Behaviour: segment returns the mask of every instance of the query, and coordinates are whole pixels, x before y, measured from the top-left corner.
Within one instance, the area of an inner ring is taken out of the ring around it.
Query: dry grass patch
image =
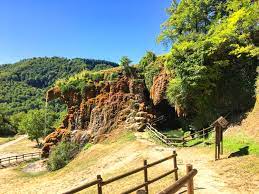
[[[22,140],[14,144],[4,148],[0,150],[0,153],[23,153],[36,152],[40,150],[34,146],[38,145],[36,143],[36,142],[31,141],[26,138],[27,139],[22,139]]]
[[[0,137],[0,145],[1,145],[10,141],[14,140],[16,138],[14,137]]]
[[[158,160],[171,154],[171,150],[167,151],[155,150],[156,145],[151,146],[134,140],[132,133],[124,133],[118,136],[117,141],[113,141],[113,139],[107,140],[106,143],[94,145],[82,152],[64,168],[56,171],[39,174],[36,176],[30,176],[23,172],[22,172],[21,168],[11,168],[2,170],[0,174],[0,185],[4,185],[4,187],[0,187],[0,193],[58,193],[82,184],[83,183],[91,181],[95,179],[97,174],[101,174],[105,179],[130,170],[143,165],[143,159],[146,158],[149,162]],[[140,182],[143,182],[143,174],[139,172],[139,175],[134,176],[123,179],[119,183],[105,187],[104,189],[108,191],[107,193],[120,193],[124,188],[126,189]],[[161,170],[158,168],[150,171],[150,176],[156,176],[164,170],[172,169],[172,160],[170,165],[166,163],[160,166]],[[154,190],[167,185],[172,179],[169,177],[155,187]],[[91,193],[97,188],[93,186],[93,190],[87,190],[82,193]],[[121,187],[123,182],[125,187]]]
[[[259,189],[258,184],[259,186],[259,157],[253,156],[242,156],[244,157],[239,157],[224,159],[218,161],[210,164],[212,165],[212,166],[222,178],[229,188],[237,189],[241,193],[245,191],[248,193],[252,193]]]

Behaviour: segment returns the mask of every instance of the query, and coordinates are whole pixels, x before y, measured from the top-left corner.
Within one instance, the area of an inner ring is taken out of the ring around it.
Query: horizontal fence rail
[[[188,164],[187,166],[186,164],[186,175],[178,180],[170,186],[165,189],[157,194],[171,194],[175,193],[181,189],[186,183],[187,185],[187,193],[190,194],[194,194],[194,188],[193,181],[193,177],[197,174],[197,170],[192,168],[192,165]]]
[[[148,185],[157,181],[169,175],[174,173],[174,178],[176,182],[178,179],[178,170],[176,157],[177,157],[176,151],[173,151],[173,154],[167,157],[157,161],[148,164],[146,159],[145,161],[144,159],[144,164],[143,166],[127,172],[112,178],[105,180],[102,179],[101,175],[97,175],[97,179],[93,181],[74,188],[67,191],[62,194],[70,194],[78,192],[88,188],[92,186],[96,185],[97,187],[98,194],[102,194],[102,187],[109,184],[124,178],[140,172],[142,171],[144,174],[144,182],[134,187],[133,187],[126,191],[122,192],[124,194],[128,194],[138,190],[142,188],[145,188],[145,193],[149,193],[148,189]],[[171,170],[160,175],[154,178],[149,180],[148,177],[148,168],[152,167],[166,161],[171,160],[169,159],[173,159],[173,161],[172,170]]]
[[[25,160],[30,158],[41,157],[41,152],[36,152],[32,153],[27,153],[19,155],[11,156],[3,158],[0,158],[0,166],[1,166],[8,164],[12,164],[10,163],[25,161]]]
[[[187,135],[183,137],[175,138],[168,137],[164,134],[160,132],[154,127],[150,124],[148,122],[146,126],[148,130],[149,131],[157,138],[164,143],[169,146],[173,145],[177,145],[182,144],[183,146],[188,142],[194,140],[198,138],[204,138],[206,134],[207,134],[214,131],[214,127],[212,126],[209,127],[195,132],[191,134]],[[212,128],[213,130],[211,130]]]

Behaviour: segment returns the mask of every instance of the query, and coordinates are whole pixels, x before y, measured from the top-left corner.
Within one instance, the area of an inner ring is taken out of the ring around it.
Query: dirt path
[[[11,145],[15,144],[20,141],[28,137],[26,136],[28,135],[23,135],[18,138],[12,141],[10,141],[1,145],[0,146],[0,150],[5,148]]]
[[[179,148],[181,149],[177,149],[178,159],[179,163],[183,165],[180,168],[184,173],[185,169],[185,165],[189,163],[190,164],[192,164],[194,168],[198,170],[198,174],[196,175],[194,179],[195,187],[195,193],[199,193],[204,194],[211,193],[215,194],[216,193],[225,193],[223,194],[232,193],[237,193],[237,192],[231,189],[229,189],[224,180],[219,174],[215,172],[212,166],[213,160],[211,160],[214,156],[207,153],[205,149],[205,153],[201,153],[202,150],[200,150],[196,148]]]
[[[87,150],[82,151],[79,155],[64,168],[54,172],[48,172],[35,176],[31,176],[28,172],[26,175],[26,168],[20,171],[10,168],[1,170],[0,177],[0,193],[62,193],[68,189],[96,179],[96,174],[101,174],[104,179],[110,178],[140,166],[143,164],[143,159],[147,159],[149,163],[160,159],[172,154],[174,148],[168,148],[151,141],[146,133],[136,133],[137,139],[120,143],[116,138],[115,143],[108,143],[98,144],[93,146]],[[206,147],[194,147],[192,148],[177,148],[177,159],[179,170],[179,178],[185,174],[185,165],[189,163],[198,170],[198,174],[194,177],[195,191],[196,194],[217,194],[221,193],[226,194],[256,193],[256,185],[251,187],[248,192],[246,187],[240,188],[245,185],[244,177],[235,177],[237,175],[230,169],[225,167],[241,168],[239,162],[235,159],[230,160],[228,159],[216,162],[213,161],[213,150]],[[106,185],[104,188],[104,193],[119,193],[126,190],[130,186],[140,184],[143,180],[143,173],[132,177],[125,178],[113,185]],[[150,168],[149,176],[153,178],[167,171],[172,169],[172,160],[156,165],[156,168]],[[168,176],[162,180],[150,185],[150,194],[155,194],[171,184],[173,176]],[[96,193],[96,187],[84,191],[83,193]],[[231,175],[231,177],[222,176],[222,173]],[[241,186],[232,187],[238,184],[242,181]],[[180,191],[186,191],[185,187]],[[236,180],[230,179],[234,177]],[[14,183],[17,186],[13,187]]]
[[[213,171],[212,167],[213,159],[213,153],[205,149],[207,148],[176,148],[177,154],[178,154],[177,159],[180,171],[184,173],[186,164],[192,164],[194,168],[198,169],[198,174],[196,175],[194,180],[195,186],[195,193],[202,194],[207,194],[211,193],[215,194],[219,193],[228,194],[239,193],[231,189],[228,189],[224,181],[217,173]],[[162,146],[153,143],[152,150],[148,151],[153,154],[162,155],[168,153],[168,149],[172,151],[172,148],[165,148]],[[142,137],[141,138],[137,138],[137,140],[143,142],[141,143],[146,143],[150,144],[150,140]]]

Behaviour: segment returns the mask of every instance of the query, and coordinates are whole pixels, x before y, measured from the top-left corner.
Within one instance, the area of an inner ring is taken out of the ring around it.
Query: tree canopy
[[[179,3],[173,2],[171,6],[168,10],[170,17],[163,25],[162,31],[159,39],[168,43],[173,43],[166,65],[166,68],[170,70],[172,75],[167,92],[167,97],[171,104],[175,106],[180,116],[186,116],[195,126],[200,127],[218,115],[230,112],[238,112],[247,110],[253,103],[254,92],[256,73],[256,68],[258,64],[259,50],[258,46],[259,26],[259,4],[249,0],[232,0],[228,1],[222,0],[183,0]]]

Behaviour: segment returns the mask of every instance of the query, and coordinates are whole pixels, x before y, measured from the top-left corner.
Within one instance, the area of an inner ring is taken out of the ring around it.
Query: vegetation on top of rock
[[[120,60],[120,66],[122,66],[124,71],[127,76],[131,76],[132,74],[131,68],[130,65],[132,62],[127,56],[123,56]]]
[[[151,51],[147,51],[145,55],[145,56],[142,57],[139,63],[139,68],[143,70],[144,71],[147,66],[153,62],[155,62],[157,57],[156,54]]]
[[[90,87],[96,82],[102,83],[104,81],[113,81],[118,79],[120,73],[122,73],[122,68],[120,67],[116,67],[118,68],[107,69],[109,70],[103,70],[95,72],[96,71],[91,71],[85,70],[75,75],[70,77],[67,79],[61,79],[56,81],[55,85],[58,86],[63,94],[69,91],[75,91],[83,93],[86,88],[89,87]]]
[[[145,56],[142,58],[140,62],[139,67],[143,72],[146,85],[149,90],[150,90],[152,85],[153,85],[153,81],[154,77],[158,75],[165,66],[167,58],[167,55],[156,56],[154,53],[148,52],[147,52]]]

